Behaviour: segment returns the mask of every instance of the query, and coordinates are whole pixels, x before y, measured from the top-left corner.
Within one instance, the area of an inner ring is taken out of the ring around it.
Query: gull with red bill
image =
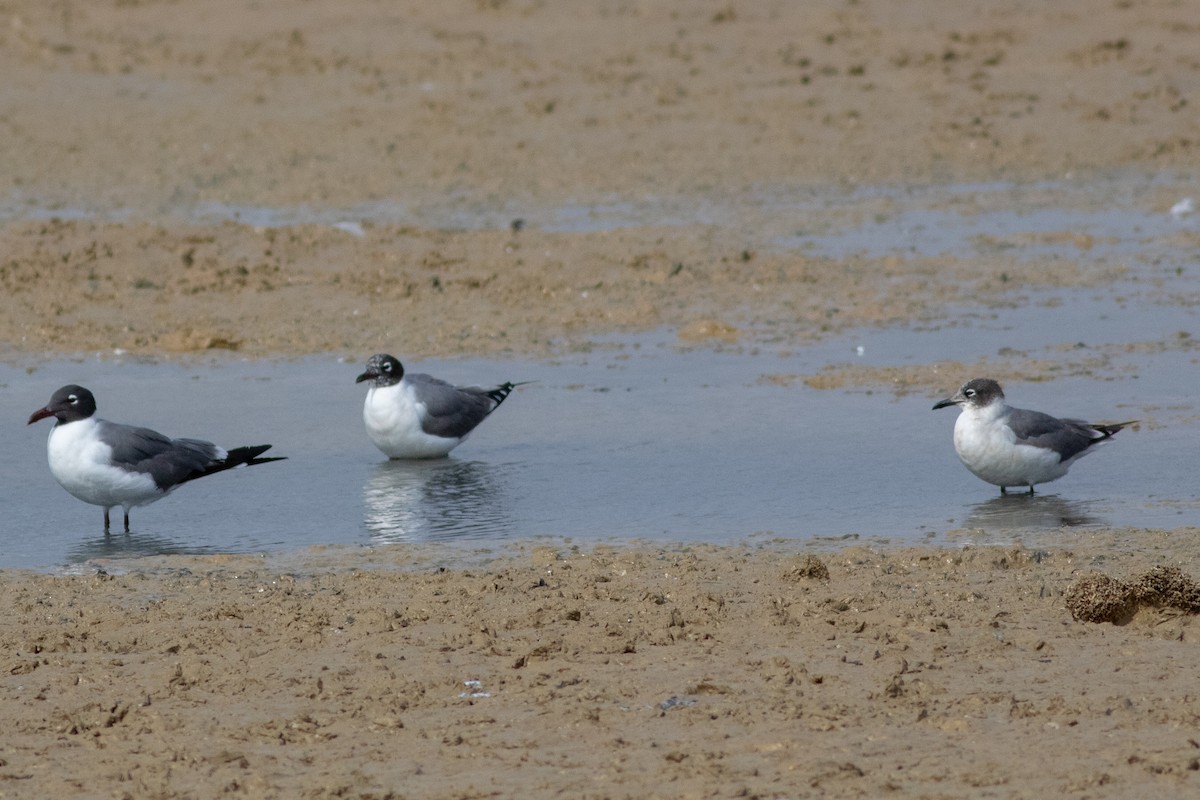
[[[28,424],[50,417],[57,419],[49,434],[47,449],[50,471],[63,488],[81,501],[104,507],[104,531],[110,530],[110,509],[119,506],[124,508],[124,530],[130,531],[129,512],[132,507],[147,505],[161,499],[186,482],[233,468],[284,460],[280,457],[259,457],[272,445],[259,445],[226,450],[206,441],[186,438],[172,439],[153,430],[106,421],[95,416],[96,402],[92,393],[81,385],[67,385],[56,391],[47,405],[31,414]]]

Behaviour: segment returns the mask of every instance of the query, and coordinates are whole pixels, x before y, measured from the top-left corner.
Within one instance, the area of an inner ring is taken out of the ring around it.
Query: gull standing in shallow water
[[[129,531],[129,512],[132,507],[147,505],[164,497],[183,483],[242,465],[255,465],[284,459],[275,457],[259,458],[271,445],[243,447],[227,451],[209,442],[195,439],[172,439],[149,429],[109,422],[95,416],[96,402],[91,391],[77,385],[67,385],[55,392],[47,405],[31,414],[28,425],[51,416],[57,420],[49,435],[47,448],[50,471],[64,489],[81,501],[104,507],[104,530],[110,529],[109,511],[116,506],[124,507],[124,530]]]
[[[1036,484],[1052,481],[1064,476],[1074,462],[1108,440],[1124,427],[1135,423],[1094,424],[1072,419],[1059,419],[1040,412],[1016,408],[1007,405],[1001,386],[993,379],[977,378],[965,383],[956,394],[935,404],[933,410],[955,405],[962,409],[954,428],[954,445],[961,462],[976,476],[1001,488],[1001,493],[1007,493],[1008,486],[1028,486],[1031,495]]]
[[[422,459],[443,457],[467,438],[468,434],[499,406],[519,383],[507,382],[490,389],[478,387],[458,387],[422,373],[406,373],[400,362],[389,354],[375,354],[367,362],[366,371],[357,377],[356,382],[370,381],[363,412],[365,426],[371,442],[391,459]]]

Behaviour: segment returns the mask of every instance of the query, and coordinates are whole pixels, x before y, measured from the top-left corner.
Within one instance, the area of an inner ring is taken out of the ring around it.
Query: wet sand
[[[1079,547],[799,551],[789,547],[561,550],[526,548],[476,567],[439,567],[435,556],[410,548],[383,548],[370,556],[311,553],[298,570],[244,557],[150,561],[125,574],[67,577],[6,573],[0,627],[6,657],[3,789],[12,796],[482,797],[993,796],[1172,797],[1190,793],[1199,764],[1194,618],[1171,608],[1141,607],[1120,625],[1072,621],[1063,594],[1094,569],[1127,580],[1166,562],[1197,571],[1196,530],[1170,534],[1132,530],[1075,537]]]
[[[42,3],[29,0],[0,9],[0,187],[0,336],[9,356],[121,351],[172,356],[223,350],[263,358],[331,351],[365,355],[550,354],[609,333],[673,327],[688,346],[771,343],[795,347],[840,327],[943,320],[955,303],[1000,300],[1015,286],[1103,286],[1118,275],[1089,269],[1087,241],[1073,258],[1014,272],[1002,256],[826,259],[771,247],[763,233],[792,234],[822,219],[779,220],[777,199],[876,184],[1053,181],[1195,169],[1196,24],[1187,6],[1170,3],[1000,3],[983,8],[946,2],[569,4],[470,2],[451,4]],[[973,796],[1172,797],[1194,791],[1200,765],[1191,616],[1172,608],[1142,607],[1116,624],[1073,621],[1065,593],[1093,569],[1126,581],[1160,565],[1197,575],[1195,531],[1052,532],[1037,547],[810,551],[797,544],[757,548],[522,549],[466,568],[422,547],[303,553],[286,566],[245,556],[118,562],[109,574],[56,576],[6,572],[0,626],[9,665],[2,692],[10,723],[0,735],[0,794],[16,797],[478,797]],[[566,209],[625,204],[652,211],[641,226],[559,225]],[[881,375],[847,370],[805,379],[840,386],[874,383]],[[1188,182],[1166,178],[1147,202],[1164,213]],[[946,393],[944,375],[933,364],[903,389]],[[265,225],[262,209],[287,209],[306,224]]]
[[[839,327],[938,318],[949,303],[988,300],[1022,285],[1085,286],[1114,277],[1089,268],[1087,242],[1076,258],[1019,270],[1003,258],[822,259],[770,246],[770,236],[819,229],[823,216],[786,205],[822,190],[891,184],[1059,180],[1085,182],[1120,169],[1161,173],[1194,165],[1199,144],[1186,90],[1195,80],[1194,19],[1175,4],[1060,2],[1041,10],[1002,3],[983,10],[944,2],[756,3],[566,5],[503,1],[395,8],[365,3],[254,4],[221,0],[201,6],[10,2],[0,33],[0,66],[7,79],[0,121],[8,146],[0,150],[4,211],[0,340],[19,350],[168,352],[232,350],[249,356],[388,348],[415,354],[545,352],[604,332],[673,326],[699,340],[768,335],[794,343]],[[637,225],[611,229],[557,230],[562,210],[629,205]],[[258,224],[264,208],[349,222],[273,227]],[[1179,190],[1166,179],[1146,201],[1164,212],[1190,187],[1181,177]],[[852,207],[846,214],[888,213],[883,202]]]

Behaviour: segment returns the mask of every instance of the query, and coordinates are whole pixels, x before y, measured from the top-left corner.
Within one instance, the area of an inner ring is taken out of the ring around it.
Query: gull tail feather
[[[525,381],[521,382],[507,382],[483,393],[494,402],[493,411],[500,406],[509,395],[516,387],[532,383],[535,381]]]
[[[263,445],[240,447],[227,451],[227,456],[224,460],[213,463],[202,469],[197,470],[187,478],[188,481],[238,467],[257,465],[286,459],[286,457],[260,457],[262,453],[270,449],[273,445]]]
[[[1098,441],[1110,438],[1127,426],[1137,425],[1141,420],[1134,420],[1117,423],[1106,423],[1102,424],[1094,423],[1089,426],[1104,436],[1098,438]]]

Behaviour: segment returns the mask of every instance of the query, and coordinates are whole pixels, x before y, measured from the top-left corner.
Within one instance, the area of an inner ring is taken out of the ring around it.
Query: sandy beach
[[[780,237],[887,210],[869,196],[851,209],[778,220],[781,199],[883,186],[1059,181],[1154,173],[1145,204],[1164,214],[1185,191],[1198,156],[1196,19],[1191,7],[1171,2],[781,2],[547,3],[513,0],[401,5],[363,2],[14,2],[0,3],[0,298],[0,339],[8,359],[120,352],[168,359],[222,352],[259,360],[336,352],[355,362],[380,349],[430,356],[552,356],[610,334],[673,329],[684,347],[802,347],[837,330],[914,322],[951,323],[952,309],[1005,301],[1016,282],[1025,287],[1103,288],[1120,275],[1088,266],[1091,241],[1061,232],[1077,256],[1015,272],[1006,258],[819,256],[769,245]],[[1200,763],[1194,620],[1200,537],[1184,529],[1056,530],[1009,546],[879,548],[795,540],[739,545],[557,547],[523,542],[483,558],[421,545],[129,560],[71,575],[4,570],[0,614],[7,673],[0,687],[10,725],[0,735],[0,797],[192,798],[759,797],[1181,797],[1196,792]],[[949,365],[932,363],[895,373],[849,369],[783,378],[822,388],[877,386],[944,396]],[[993,376],[1052,379],[1084,355],[1065,353],[1057,364],[1008,357]],[[634,224],[596,218],[597,207]]]

